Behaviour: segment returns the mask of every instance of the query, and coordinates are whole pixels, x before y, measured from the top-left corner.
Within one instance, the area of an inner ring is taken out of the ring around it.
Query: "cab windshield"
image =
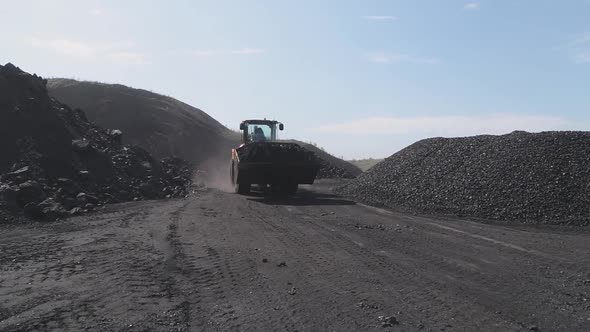
[[[272,133],[272,129],[270,125],[260,124],[249,124],[247,129],[248,137],[249,142],[260,142],[269,141],[273,140]]]

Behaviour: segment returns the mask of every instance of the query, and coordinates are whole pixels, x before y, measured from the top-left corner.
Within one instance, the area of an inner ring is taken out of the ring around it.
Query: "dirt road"
[[[321,190],[305,191],[293,199],[266,198],[261,195],[245,197],[210,189],[185,200],[134,203],[111,206],[104,212],[55,223],[0,227],[0,331],[56,330],[127,331],[271,331],[409,331],[414,330],[481,331],[541,330],[590,331],[590,233],[489,225],[453,219],[417,217],[368,207],[330,195]]]

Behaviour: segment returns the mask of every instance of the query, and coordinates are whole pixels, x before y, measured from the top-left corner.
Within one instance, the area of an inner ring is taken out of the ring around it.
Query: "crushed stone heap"
[[[519,132],[498,136],[485,135],[461,138],[433,138],[420,141],[394,154],[344,186],[334,189],[337,193],[373,205],[425,213],[441,214],[535,224],[590,225],[590,132],[564,132],[535,133]]]

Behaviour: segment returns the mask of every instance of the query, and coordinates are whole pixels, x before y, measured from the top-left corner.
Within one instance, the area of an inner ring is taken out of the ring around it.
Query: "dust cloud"
[[[216,158],[212,158],[200,163],[194,175],[194,182],[202,184],[209,188],[217,189],[226,192],[233,192],[233,188],[230,177],[230,168],[231,162],[230,158],[224,159],[220,157]]]

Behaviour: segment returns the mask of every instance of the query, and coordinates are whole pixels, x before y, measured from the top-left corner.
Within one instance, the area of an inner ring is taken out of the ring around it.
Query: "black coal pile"
[[[179,159],[156,160],[142,148],[122,145],[122,131],[103,129],[89,122],[81,110],[74,110],[49,97],[46,88],[46,80],[24,72],[11,64],[0,67],[0,210],[42,219],[51,219],[91,211],[104,204],[132,200],[180,197],[186,196],[191,177],[191,169],[187,163]]]
[[[550,132],[536,133],[514,132],[503,136],[480,136],[461,138],[433,138],[420,141],[391,156],[354,180],[336,190],[336,192],[369,204],[426,213],[438,213],[511,222],[511,221],[534,224],[590,225],[590,132]]]

